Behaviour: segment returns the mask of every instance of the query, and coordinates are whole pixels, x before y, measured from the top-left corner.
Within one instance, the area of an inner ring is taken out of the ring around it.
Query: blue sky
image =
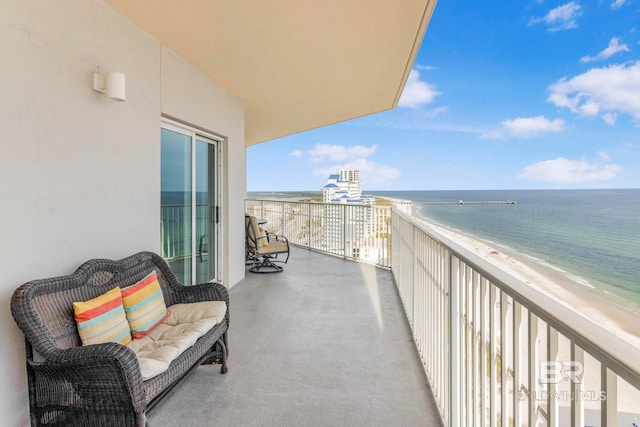
[[[342,167],[359,169],[364,190],[548,189],[553,188],[640,188],[640,0],[506,1],[490,4],[469,0],[439,0],[398,107],[393,110],[247,147],[247,191],[321,190],[329,174]]]

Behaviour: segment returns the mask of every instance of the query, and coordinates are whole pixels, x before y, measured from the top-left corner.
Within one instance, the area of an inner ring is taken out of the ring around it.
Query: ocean
[[[612,298],[640,312],[640,189],[608,189],[604,190],[488,190],[466,191],[378,191],[366,193],[384,197],[410,200],[415,203],[414,214],[475,237],[494,245],[516,251],[531,261],[541,263],[560,271],[575,282],[602,292],[603,296]],[[437,205],[422,202],[459,201],[500,201],[513,200],[518,204],[455,204]]]

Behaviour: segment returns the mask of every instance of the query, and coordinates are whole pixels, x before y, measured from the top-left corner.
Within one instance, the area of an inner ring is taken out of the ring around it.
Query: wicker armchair
[[[60,426],[64,425],[91,426],[146,426],[146,413],[189,373],[202,363],[222,362],[222,372],[226,373],[227,335],[229,320],[229,298],[227,290],[221,284],[209,283],[193,286],[182,286],[162,258],[153,253],[142,252],[118,261],[98,259],[85,262],[73,275],[33,281],[23,285],[15,291],[11,301],[12,315],[26,337],[27,370],[31,419],[32,425]],[[143,382],[137,357],[129,347],[114,343],[82,346],[75,323],[72,305],[74,301],[87,301],[117,286],[125,287],[135,283],[146,275],[152,269],[156,270],[167,308],[174,304],[207,301],[226,301],[227,309],[224,321],[216,325],[173,361],[164,373]]]

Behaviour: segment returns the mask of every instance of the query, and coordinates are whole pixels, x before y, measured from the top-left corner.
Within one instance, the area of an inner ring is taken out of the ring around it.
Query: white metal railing
[[[443,419],[446,426],[597,426],[632,426],[640,420],[640,350],[606,329],[518,279],[399,210],[392,209],[392,269],[419,352]]]
[[[264,200],[248,199],[245,203],[246,212],[266,221],[264,226],[269,232],[284,235],[291,244],[351,259],[366,261],[390,268],[390,231],[390,207],[383,207],[367,205],[314,203],[276,200]]]
[[[161,205],[160,227],[161,233],[161,256],[166,260],[181,259],[191,256],[192,248],[192,206],[188,204]],[[207,204],[195,204],[196,213],[195,217],[196,223],[196,228],[200,235],[207,230],[206,224],[209,219]]]

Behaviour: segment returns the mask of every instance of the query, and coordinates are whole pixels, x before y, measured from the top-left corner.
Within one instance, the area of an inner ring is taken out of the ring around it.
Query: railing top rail
[[[405,213],[398,209],[393,208],[392,212],[413,224],[424,233],[446,246],[453,255],[471,267],[496,286],[511,296],[519,303],[566,337],[571,340],[626,380],[635,387],[640,389],[640,349],[591,320],[540,291],[526,284],[503,269],[492,264],[478,255],[458,244],[444,235],[422,223],[416,222],[414,217]]]

